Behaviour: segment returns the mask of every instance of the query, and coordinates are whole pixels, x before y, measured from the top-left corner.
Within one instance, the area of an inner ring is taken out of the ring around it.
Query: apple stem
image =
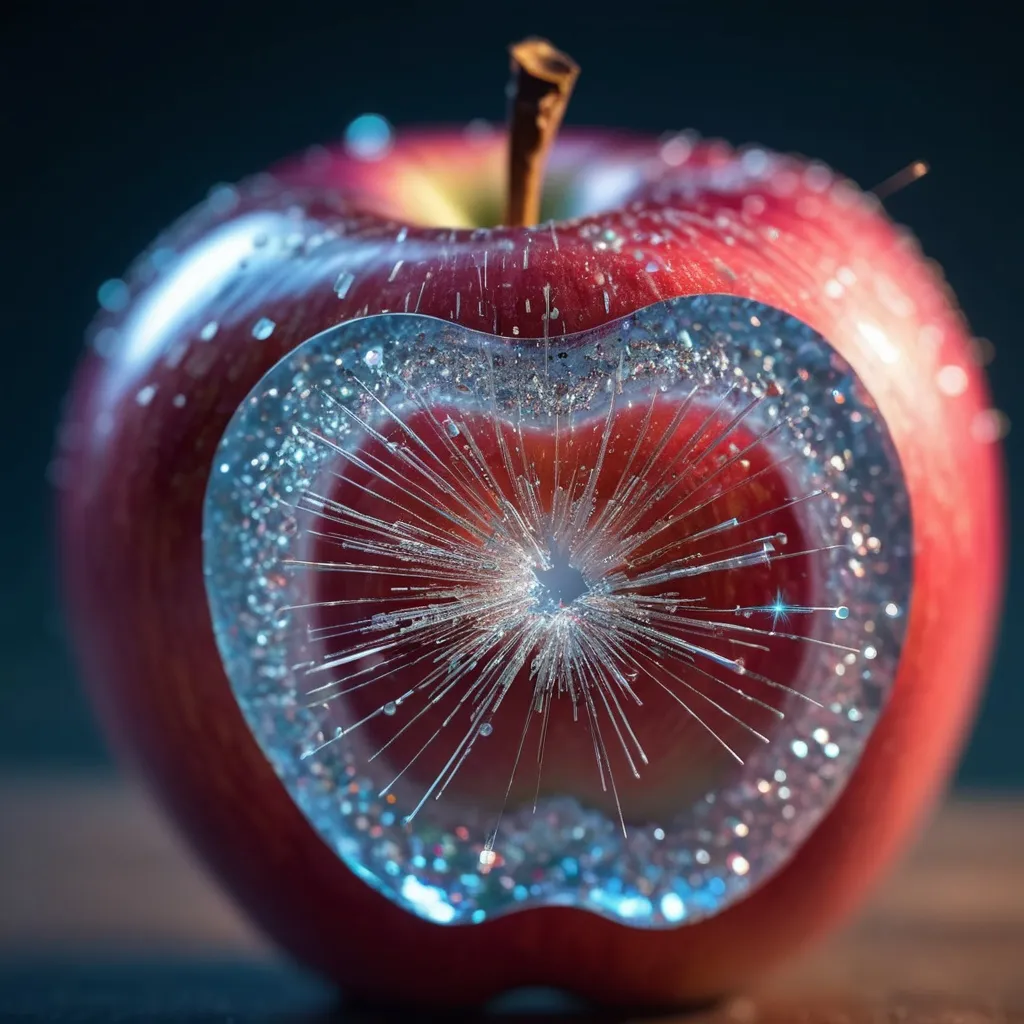
[[[572,59],[543,39],[528,38],[510,47],[513,77],[509,133],[509,173],[505,225],[518,227],[535,225],[539,221],[545,164],[565,112],[580,69]]]

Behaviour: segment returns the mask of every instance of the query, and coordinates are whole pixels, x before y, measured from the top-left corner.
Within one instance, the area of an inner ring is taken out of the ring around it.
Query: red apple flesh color
[[[107,731],[120,752],[139,769],[225,886],[282,947],[356,996],[452,1004],[477,1001],[516,985],[555,985],[601,1000],[644,1006],[702,999],[741,985],[845,918],[909,839],[949,774],[975,705],[995,623],[1002,571],[1003,494],[988,398],[969,334],[936,270],[868,198],[818,165],[681,138],[662,143],[614,135],[565,135],[552,154],[549,180],[554,187],[578,174],[603,189],[581,219],[532,228],[474,229],[459,197],[479,180],[500,180],[504,139],[439,132],[405,136],[378,162],[325,150],[234,191],[220,190],[161,239],[128,278],[134,302],[122,316],[99,319],[95,347],[80,369],[62,434],[62,549],[72,630],[84,673]],[[299,813],[255,743],[232,695],[213,639],[202,576],[201,507],[214,450],[229,418],[255,383],[285,353],[324,328],[358,315],[413,310],[504,336],[526,338],[582,331],[667,297],[712,292],[741,295],[789,311],[821,333],[853,367],[876,401],[901,458],[914,519],[914,593],[901,665],[890,702],[838,804],[783,868],[744,900],[710,919],[670,930],[641,931],[565,907],[528,910],[469,927],[440,927],[407,914],[353,876]],[[262,341],[252,335],[261,317],[276,325]],[[449,215],[459,227],[416,227]]]
[[[620,796],[628,819],[644,821],[696,799],[717,786],[732,761],[722,744],[744,757],[758,741],[735,720],[715,719],[715,736],[690,715],[680,715],[670,692],[674,664],[647,669],[642,706],[630,706],[628,717],[649,759],[637,781],[624,769],[616,790],[603,790],[589,732],[568,715],[552,714],[546,731],[540,794],[570,793],[615,820]],[[742,521],[781,504],[793,490],[783,472],[755,445],[742,466],[738,463],[713,477],[724,491],[758,473],[757,484],[738,487],[636,549],[637,560],[732,517]],[[411,764],[401,777],[399,806],[414,806],[429,783],[443,773],[451,748],[428,742],[451,709],[440,704],[396,737],[394,723],[380,716],[362,727],[369,752],[389,744],[384,757],[394,773]],[[445,802],[470,801],[497,814],[505,803],[508,779],[513,778],[508,805],[532,802],[539,773],[524,769],[513,774],[520,737],[517,729],[497,730],[487,739],[487,768],[460,772],[445,790]],[[805,565],[797,560],[735,573],[722,573],[679,596],[704,599],[710,607],[756,606],[765,593],[780,586],[791,604],[814,604]],[[697,488],[712,472],[714,453],[750,447],[755,437],[740,425],[720,434],[708,429],[706,410],[696,410],[680,419],[660,456],[662,466],[691,448],[703,454],[688,472],[688,485]],[[603,462],[603,474],[614,483],[636,443],[636,465],[643,465],[674,418],[669,406],[648,416],[648,409],[635,405],[617,413],[610,428],[616,443]],[[369,573],[355,574],[368,584],[355,588],[352,575],[321,573],[316,600],[334,603],[355,597],[367,600],[343,610],[328,608],[323,627],[333,635],[387,606],[372,601],[386,596],[394,579]],[[334,727],[361,720],[415,686],[426,671],[419,665],[380,678],[331,703]],[[405,499],[400,487],[383,484],[369,473],[348,470],[328,497],[364,515],[388,521]],[[770,712],[716,686],[691,668],[687,683],[753,728],[769,734],[776,720]],[[771,650],[743,648],[747,671],[780,679],[797,679],[803,646],[793,645]],[[524,462],[536,468],[537,491],[543,501],[554,492],[554,437],[527,432],[522,439]],[[563,484],[585,458],[599,448],[605,422],[599,419],[574,430],[571,452],[564,441],[557,460]],[[501,489],[515,493],[488,421],[469,416],[468,425]],[[502,701],[501,721],[523,722],[534,696],[527,665]],[[771,530],[785,533],[792,551],[807,548],[795,510],[772,516]],[[651,529],[676,501],[671,496],[651,506],[634,529]],[[731,534],[731,543],[739,547],[765,533],[764,521],[755,519]],[[339,558],[339,539],[325,535],[310,557],[326,564]],[[381,565],[392,560],[348,547],[343,554],[346,564]],[[376,440],[362,448],[363,457],[394,466],[398,459]],[[421,521],[450,532],[457,531],[439,512],[417,505]],[[443,456],[447,454],[437,435],[411,418],[406,424]],[[760,687],[756,699],[772,707],[783,707],[785,691]],[[612,483],[597,491],[593,521],[598,523]],[[514,452],[521,442],[513,427],[505,427],[505,444]],[[408,587],[430,587],[430,578],[412,576],[401,580]],[[434,410],[435,422],[444,421],[447,409]]]

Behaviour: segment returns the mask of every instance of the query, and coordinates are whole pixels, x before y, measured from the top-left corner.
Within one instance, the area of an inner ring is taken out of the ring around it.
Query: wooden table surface
[[[0,1020],[189,1019],[218,1020],[380,1020],[378,1015],[338,1005],[337,998],[316,982],[282,963],[217,889],[138,789],[112,779],[0,781]],[[956,800],[943,809],[915,849],[857,920],[842,934],[758,986],[757,990],[712,1009],[678,1018],[694,1024],[882,1024],[970,1024],[1024,1022],[1024,798]],[[554,1013],[558,1005],[539,996],[506,1001],[507,1012]]]

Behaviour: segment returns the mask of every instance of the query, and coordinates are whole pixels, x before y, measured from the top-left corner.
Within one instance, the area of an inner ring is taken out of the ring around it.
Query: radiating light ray
[[[753,483],[759,478],[767,474],[779,471],[793,456],[789,455],[780,457],[770,464],[705,499],[698,504],[687,508],[676,516],[671,526],[678,526],[691,516],[703,511],[715,502],[728,496]],[[674,547],[694,540],[693,535],[685,535],[655,550],[631,560],[633,566],[637,566],[661,557]],[[697,492],[698,486],[690,495]],[[655,534],[646,539],[652,539]]]
[[[321,394],[366,440],[360,447],[346,447],[317,431],[300,428],[306,442],[333,458],[334,497],[310,487],[293,506],[312,522],[303,529],[318,555],[282,560],[293,571],[335,573],[374,581],[373,596],[306,602],[287,609],[317,616],[305,635],[323,652],[300,673],[311,682],[325,672],[335,677],[304,691],[311,703],[327,704],[400,676],[418,680],[396,698],[379,702],[305,752],[309,755],[376,721],[395,720],[395,728],[369,757],[376,760],[437,710],[443,714],[404,758],[380,796],[390,793],[434,744],[453,733],[445,760],[402,819],[410,823],[431,798],[440,799],[475,751],[479,739],[500,724],[502,703],[513,686],[529,686],[532,692],[502,803],[484,849],[492,847],[531,733],[536,738],[535,808],[540,792],[555,701],[567,698],[573,719],[588,730],[601,789],[611,794],[623,832],[627,827],[613,762],[620,759],[635,779],[650,762],[630,713],[650,686],[665,693],[736,762],[744,759],[708,718],[717,715],[761,743],[769,737],[721,701],[733,697],[747,708],[782,719],[785,712],[749,691],[754,684],[791,698],[818,701],[722,652],[731,648],[770,654],[769,638],[848,649],[811,636],[775,630],[784,615],[836,614],[836,607],[781,604],[780,592],[764,604],[709,608],[704,597],[672,589],[677,583],[691,590],[698,579],[770,568],[775,561],[835,550],[839,545],[789,552],[779,531],[722,545],[730,535],[823,493],[821,489],[708,522],[710,507],[759,484],[790,455],[753,470],[745,459],[793,422],[785,420],[747,429],[765,403],[733,386],[709,396],[700,384],[672,400],[672,412],[654,429],[660,395],[653,393],[623,462],[613,470],[608,461],[617,422],[621,369],[611,376],[600,427],[582,443],[573,405],[554,416],[553,459],[545,488],[523,429],[523,406],[511,422],[499,414],[492,356],[487,353],[487,414],[472,421],[454,411],[443,416],[421,395],[389,376],[415,414],[401,415],[365,382],[352,378],[369,402],[360,414]],[[545,595],[557,555],[584,579],[587,590],[566,604]],[[776,613],[768,630],[737,618]],[[355,609],[357,617],[331,624],[330,609]],[[741,427],[746,431],[744,445],[726,445]],[[678,533],[653,549],[650,544],[674,529]],[[349,553],[335,560],[327,556],[333,546]],[[720,700],[694,682],[710,682]],[[688,417],[699,422],[682,436]]]
[[[479,526],[464,518],[453,513],[446,507],[438,503],[436,490],[432,493],[417,481],[410,480],[390,467],[392,471],[391,475],[386,474],[377,469],[374,464],[385,465],[376,455],[368,454],[364,459],[312,431],[305,431],[312,441],[321,443],[330,448],[333,454],[366,471],[381,482],[402,488],[403,492],[413,497],[426,507],[438,511],[442,516],[463,529],[481,538],[486,537]],[[467,506],[467,511],[473,513],[473,509]]]
[[[683,687],[738,724],[757,739],[768,742],[767,738],[736,716],[726,710],[718,703],[688,682],[669,670],[665,670],[644,648],[631,638],[626,638],[623,642],[624,646],[630,648],[630,653],[624,655],[628,660],[642,669],[642,662],[637,657],[650,664],[651,668],[644,671],[648,677],[682,707],[690,718],[703,728],[733,759],[742,764],[743,760],[710,725],[669,687],[658,678],[658,673],[663,672],[680,683]],[[729,690],[735,689],[726,684]]]
[[[633,465],[644,441],[647,437],[658,399],[658,392],[654,391],[644,418],[637,433],[636,439],[616,482],[615,486],[599,516],[592,525],[592,537],[600,537],[609,513],[620,511],[620,494],[631,489],[640,483],[640,477],[631,475]]]
[[[616,527],[616,535],[623,538],[646,516],[659,498],[655,497],[658,487],[679,461],[685,459],[699,438],[705,432],[729,399],[731,390],[721,397],[716,406],[675,455],[670,459],[656,477],[651,477],[658,460],[671,442],[700,391],[699,387],[695,387],[680,403],[674,415],[654,450],[649,457],[640,474],[642,485],[640,493],[637,497],[637,503],[627,520]]]

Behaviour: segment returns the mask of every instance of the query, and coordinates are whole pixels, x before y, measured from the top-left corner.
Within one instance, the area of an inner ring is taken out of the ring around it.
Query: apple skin
[[[67,407],[61,445],[60,539],[70,624],[82,671],[113,746],[142,775],[225,887],[282,948],[353,995],[373,1000],[471,1004],[516,985],[553,985],[608,1003],[656,1006],[706,999],[740,986],[846,918],[913,834],[951,772],[975,706],[997,617],[1003,566],[1003,489],[999,446],[986,437],[989,401],[973,342],[940,276],[873,200],[817,164],[680,137],[666,142],[625,136],[564,134],[553,155],[549,181],[576,168],[610,193],[613,209],[584,219],[528,229],[416,228],[420,199],[434,187],[457,197],[486,176],[500,183],[502,138],[440,131],[403,135],[382,161],[366,161],[322,148],[233,190],[221,189],[162,236],[126,277],[132,302],[118,314],[101,314]],[[325,328],[357,315],[412,309],[501,335],[527,337],[582,331],[669,296],[725,291],[784,308],[829,338],[869,388],[894,438],[910,492],[915,532],[915,587],[902,662],[890,702],[839,802],[786,866],[741,902],[709,920],[671,930],[640,931],[564,907],[525,911],[473,926],[443,927],[418,919],[386,901],[348,871],[297,810],[251,737],[225,678],[211,628],[202,576],[201,511],[213,451],[230,416],[257,381],[284,353]],[[252,326],[263,316],[277,323],[270,338],[255,340]],[[216,335],[203,341],[203,326],[216,322]]]

